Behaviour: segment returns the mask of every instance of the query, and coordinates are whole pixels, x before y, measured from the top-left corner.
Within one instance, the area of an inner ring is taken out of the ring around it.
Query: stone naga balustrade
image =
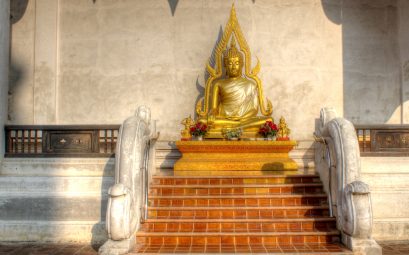
[[[125,254],[134,248],[135,242],[135,234],[139,228],[144,208],[144,195],[147,188],[143,170],[148,166],[147,161],[150,157],[146,157],[150,142],[154,137],[155,131],[155,126],[151,124],[151,118],[150,109],[144,106],[140,106],[134,115],[123,122],[119,131],[115,160],[115,183],[108,191],[109,195],[106,218],[106,228],[109,239],[99,250],[99,254],[104,255],[112,255]]]
[[[355,129],[352,123],[343,118],[337,117],[336,111],[332,108],[322,108],[320,115],[320,120],[316,134],[321,142],[316,144],[316,168],[320,175],[326,190],[330,196],[330,202],[331,210],[337,219],[337,228],[341,231],[343,244],[352,250],[354,254],[371,255],[382,255],[382,249],[371,236],[372,232],[372,214],[370,190],[368,185],[360,180],[360,155],[358,142]]]

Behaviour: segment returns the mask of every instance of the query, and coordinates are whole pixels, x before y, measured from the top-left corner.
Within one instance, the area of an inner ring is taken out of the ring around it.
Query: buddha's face
[[[230,59],[229,57],[225,63],[226,72],[229,77],[237,77],[241,75],[241,68],[242,70],[241,62],[239,57],[231,57]]]

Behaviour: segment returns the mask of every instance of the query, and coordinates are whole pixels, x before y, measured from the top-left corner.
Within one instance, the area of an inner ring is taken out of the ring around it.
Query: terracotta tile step
[[[321,183],[320,179],[318,175],[296,175],[292,176],[274,175],[268,176],[234,176],[230,177],[222,176],[197,177],[191,176],[192,177],[169,176],[154,176],[152,180],[153,184],[168,185],[215,185],[238,184],[279,184],[312,183]]]
[[[258,184],[236,185],[186,185],[179,187],[170,187],[166,185],[150,185],[150,195],[161,195],[165,196],[178,195],[193,195],[197,196],[220,195],[235,195],[258,194],[320,194],[324,193],[322,184],[318,183],[313,183],[309,184],[275,184],[265,185]]]
[[[201,253],[224,254],[233,254],[237,253],[244,254],[255,254],[260,253],[276,255],[283,254],[311,255],[315,254],[338,255],[351,255],[352,251],[347,250],[345,247],[339,244],[314,243],[310,244],[304,243],[305,244],[261,245],[257,244],[243,245],[238,244],[238,245],[186,245],[138,245],[130,255],[139,253],[150,254],[182,254],[186,253],[195,254]]]
[[[175,207],[192,206],[264,206],[284,206],[307,205],[322,205],[327,204],[327,194],[321,194],[297,195],[289,194],[291,195],[272,194],[267,195],[246,195],[242,196],[232,195],[224,196],[220,195],[212,196],[201,196],[200,198],[193,196],[150,196],[149,201],[149,206],[171,206]]]
[[[151,232],[284,232],[282,231],[290,232],[313,231],[328,231],[336,228],[336,223],[335,218],[322,218],[321,220],[311,219],[303,219],[279,220],[275,219],[265,220],[267,219],[259,220],[238,219],[232,220],[195,220],[191,221],[183,220],[150,220],[142,224],[141,230]]]
[[[176,211],[174,207],[148,207],[148,218],[176,219],[180,218],[203,219],[261,219],[284,218],[294,218],[318,216],[329,216],[328,206],[303,206],[281,207],[277,206],[271,207],[179,207]]]
[[[198,223],[196,222],[202,223],[213,222],[218,223],[233,222],[231,223],[242,222],[317,222],[336,221],[336,217],[315,217],[313,218],[309,217],[306,217],[302,218],[282,218],[276,219],[278,218],[268,219],[150,219],[148,218],[145,222],[149,223],[156,222],[164,223],[171,222],[180,223],[189,222]]]
[[[254,244],[273,245],[279,244],[282,245],[287,244],[324,243],[326,244],[339,242],[339,231],[333,230],[334,231],[320,232],[302,232],[298,233],[290,232],[268,232],[258,233],[254,232],[238,233],[222,233],[218,232],[196,233],[180,233],[158,232],[138,232],[136,235],[138,244],[162,245],[206,245],[235,245],[239,244],[244,245]]]

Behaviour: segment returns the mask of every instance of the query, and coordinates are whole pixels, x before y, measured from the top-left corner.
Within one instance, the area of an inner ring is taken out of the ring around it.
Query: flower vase
[[[196,136],[194,137],[196,141],[202,141],[203,140],[203,136]]]
[[[269,135],[268,136],[264,138],[264,140],[271,141],[273,141],[275,137],[276,136]]]

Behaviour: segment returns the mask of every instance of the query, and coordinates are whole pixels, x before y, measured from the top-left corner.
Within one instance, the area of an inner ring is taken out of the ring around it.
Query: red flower
[[[203,123],[199,122],[196,123],[190,127],[190,131],[191,135],[196,136],[202,136],[206,134],[207,130],[207,125]]]
[[[278,128],[276,124],[275,124],[271,121],[266,121],[265,124],[264,124],[260,127],[259,132],[261,134],[265,137],[270,136],[275,136],[278,130]]]

